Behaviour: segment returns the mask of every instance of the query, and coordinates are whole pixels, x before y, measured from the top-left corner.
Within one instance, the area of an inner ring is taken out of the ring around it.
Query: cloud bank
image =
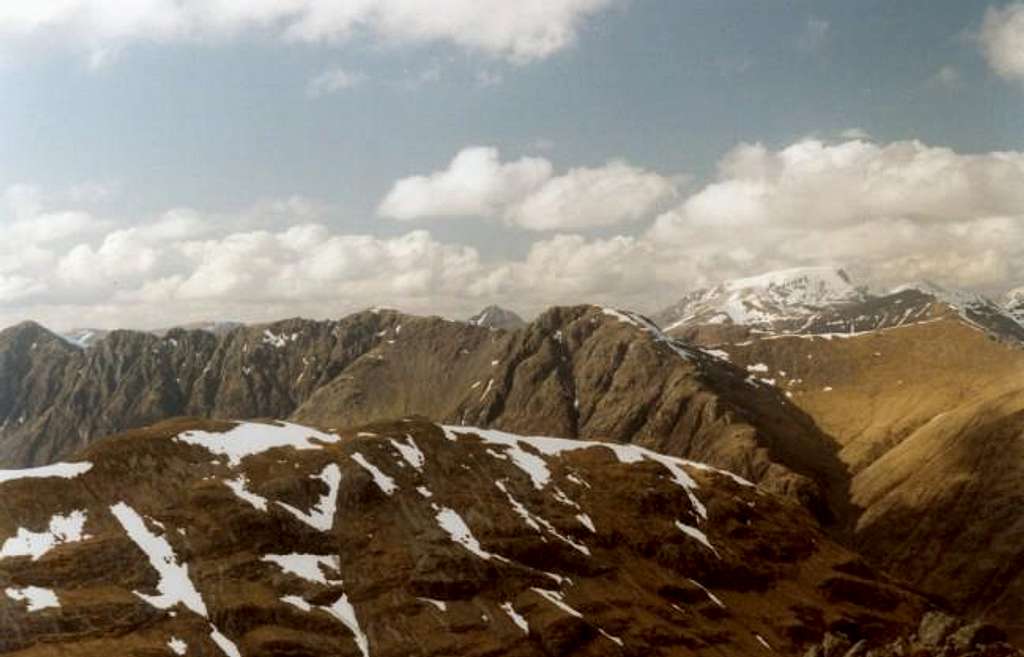
[[[527,157],[511,162],[501,163],[499,151],[491,147],[468,147],[459,152],[445,169],[429,174],[409,177],[398,180],[378,208],[380,216],[405,221],[444,218],[497,218],[510,225],[534,231],[574,230],[637,222],[647,217],[660,204],[675,194],[675,183],[671,178],[615,160],[597,168],[574,168],[561,175],[554,175],[554,166],[545,158]]]
[[[343,41],[360,32],[390,43],[424,43],[441,42],[519,63],[543,59],[573,44],[585,19],[610,8],[618,0],[435,0],[427,5],[420,0],[6,0],[0,4],[0,39],[45,39],[52,43],[74,43],[91,53],[94,63],[100,63],[109,52],[134,43],[169,43],[187,41],[219,41],[249,34],[262,34],[288,41],[308,43],[333,43]]]
[[[984,54],[990,66],[1001,76],[1008,79],[1024,80],[1024,2],[1016,2],[1001,8],[990,8],[986,11],[979,36],[980,43]]]
[[[31,317],[63,328],[72,322],[105,326],[160,326],[204,319],[265,320],[294,315],[333,317],[376,304],[461,318],[494,301],[530,314],[552,304],[595,302],[652,311],[670,303],[690,289],[724,279],[793,266],[850,265],[880,287],[923,278],[999,295],[1024,283],[1024,152],[961,153],[911,140],[878,145],[858,138],[833,142],[806,138],[779,149],[743,143],[721,158],[716,176],[683,196],[670,184],[674,178],[615,161],[597,169],[572,168],[559,175],[543,157],[504,161],[494,148],[467,148],[437,172],[398,180],[381,205],[382,213],[400,220],[461,216],[460,221],[504,221],[538,237],[520,258],[439,240],[421,225],[395,237],[348,233],[333,226],[340,219],[322,205],[300,198],[264,203],[225,216],[178,208],[140,222],[106,218],[86,203],[97,196],[74,191],[51,198],[24,184],[5,190],[0,217],[0,324]]]

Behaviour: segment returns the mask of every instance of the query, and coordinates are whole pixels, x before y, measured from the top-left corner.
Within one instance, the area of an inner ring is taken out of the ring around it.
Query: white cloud
[[[379,206],[381,216],[401,220],[411,220],[444,217],[490,217],[531,230],[573,230],[635,222],[649,217],[654,210],[675,192],[673,179],[618,161],[612,161],[599,168],[574,168],[559,176],[553,176],[553,165],[545,158],[525,158],[504,164],[497,149],[488,147],[469,147],[458,153],[446,169],[424,176],[415,176],[399,180]]]
[[[483,87],[492,87],[501,85],[504,79],[502,74],[498,72],[486,70],[480,70],[475,75],[478,86]]]
[[[543,158],[523,158],[514,162],[502,163],[497,149],[489,147],[468,147],[459,152],[450,163],[447,169],[424,176],[415,176],[398,180],[378,208],[382,216],[400,220],[408,220],[443,217],[495,216],[506,207],[529,194],[551,177],[552,164]]]
[[[839,135],[846,140],[852,140],[873,141],[874,139],[868,131],[862,128],[855,127],[844,130]]]
[[[588,239],[579,235],[560,234],[533,244],[524,260],[494,267],[474,283],[471,290],[477,297],[507,299],[510,305],[533,310],[556,304],[575,304],[587,302],[630,305],[649,303],[648,294],[655,282],[655,271],[652,260],[656,249],[651,243],[632,237],[620,236],[604,239]]]
[[[959,70],[950,66],[943,66],[935,73],[929,81],[933,85],[939,86],[948,89],[956,89],[960,87],[961,81],[961,76]]]
[[[339,68],[334,68],[323,72],[311,79],[307,85],[307,95],[314,98],[332,94],[352,88],[362,83],[367,79],[366,75],[360,72],[352,72]]]
[[[821,48],[824,44],[829,34],[831,26],[829,21],[813,17],[809,17],[804,24],[803,31],[798,39],[798,44],[800,48],[810,51],[815,51]]]
[[[1015,2],[1000,8],[990,7],[985,14],[979,38],[983,52],[990,66],[1001,76],[1008,79],[1024,79],[1024,2]]]
[[[484,253],[463,244],[442,242],[423,229],[387,237],[351,233],[331,227],[330,209],[303,198],[267,201],[234,213],[211,214],[192,209],[175,209],[133,226],[76,208],[53,206],[39,190],[24,186],[8,190],[6,221],[0,221],[0,325],[30,317],[65,327],[72,323],[111,326],[152,326],[215,318],[262,320],[298,315],[329,318],[372,305],[394,306],[413,312],[466,316],[487,303],[498,302],[529,314],[552,304],[595,302],[653,311],[674,301],[685,290],[722,279],[793,266],[833,264],[853,265],[882,286],[923,278],[997,294],[1024,283],[1024,152],[965,154],[913,141],[882,143],[804,139],[779,149],[744,143],[722,158],[716,178],[674,202],[672,209],[634,224],[637,234],[597,237],[565,233],[573,222],[591,226],[635,210],[617,208],[618,188],[602,194],[604,177],[642,180],[628,186],[659,196],[664,180],[618,162],[598,169],[574,169],[555,177],[547,160],[502,161],[494,149],[468,149],[442,172],[410,181],[393,199],[396,209],[445,215],[455,212],[506,220],[512,210],[537,219],[559,215],[562,231],[535,241],[523,256],[513,256],[497,243]]]
[[[0,4],[0,34],[10,39],[46,38],[51,43],[75,42],[90,53],[91,63],[99,65],[121,47],[139,42],[217,41],[231,38],[243,33],[265,33],[287,40],[311,43],[343,41],[356,32],[366,32],[392,43],[448,42],[463,48],[521,63],[544,58],[573,44],[583,21],[611,7],[619,0],[521,0],[512,4],[504,0],[436,0],[428,5],[418,0],[7,0]]]
[[[909,140],[881,145],[858,140],[834,143],[805,139],[775,152],[757,144],[742,144],[721,160],[718,178],[657,219],[647,238],[669,245],[699,264],[702,276],[716,278],[793,265],[861,262],[883,282],[925,276],[947,283],[992,289],[1024,278],[1024,153],[1013,152],[967,155]]]
[[[621,161],[612,161],[599,168],[575,168],[560,176],[552,178],[506,211],[505,218],[509,222],[531,230],[558,230],[613,226],[624,223],[632,223],[648,218],[657,206],[674,195],[675,187],[673,181],[661,175],[638,168]]]

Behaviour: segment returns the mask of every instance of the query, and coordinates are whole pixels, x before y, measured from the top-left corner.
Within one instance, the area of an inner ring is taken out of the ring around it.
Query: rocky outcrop
[[[917,657],[1022,657],[1024,653],[1006,642],[1006,635],[998,627],[979,622],[970,622],[939,612],[932,611],[923,616],[916,633],[885,643],[873,642],[867,639],[854,640],[842,633],[828,633],[821,643],[808,649],[803,657],[904,657],[910,655]]]
[[[0,476],[0,653],[23,657],[92,657],[96,655],[389,656],[714,655],[798,654],[831,630],[881,643],[909,633],[924,601],[867,568],[857,557],[828,539],[802,509],[721,471],[628,445],[534,438],[408,419],[329,433],[297,426],[178,420],[98,441],[72,462]]]

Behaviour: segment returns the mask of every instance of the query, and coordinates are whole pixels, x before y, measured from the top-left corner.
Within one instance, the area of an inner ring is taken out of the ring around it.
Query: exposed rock
[[[881,642],[862,639],[845,653],[829,652],[838,646],[849,645],[849,640],[845,635],[830,633],[820,643],[808,649],[804,657],[829,657],[841,655],[847,657],[1021,657],[1024,653],[1005,642],[1005,634],[992,626],[979,623],[966,623],[961,619],[933,610],[923,616],[915,634],[887,642]]]
[[[466,321],[475,326],[507,330],[516,330],[524,327],[528,324],[515,312],[493,305],[487,307]]]

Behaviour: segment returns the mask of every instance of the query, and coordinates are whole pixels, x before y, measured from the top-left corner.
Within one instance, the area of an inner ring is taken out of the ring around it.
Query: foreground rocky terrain
[[[797,655],[830,632],[880,645],[911,633],[928,602],[872,571],[859,557],[831,541],[802,509],[721,471],[633,446],[538,438],[410,420],[374,424],[334,434],[294,425],[177,420],[99,441],[73,461],[32,470],[0,472],[0,653],[19,657],[121,655],[377,655]]]

